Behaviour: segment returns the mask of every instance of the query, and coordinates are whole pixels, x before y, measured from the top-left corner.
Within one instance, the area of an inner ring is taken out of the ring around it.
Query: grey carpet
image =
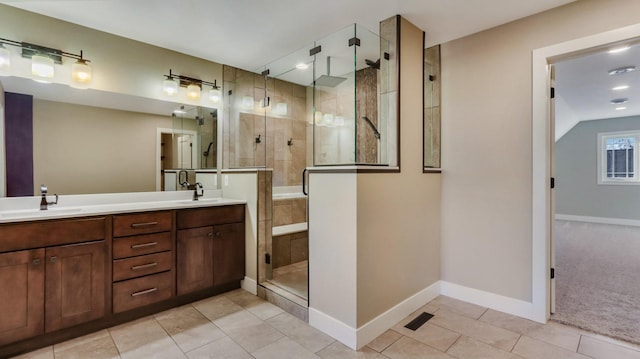
[[[640,227],[598,224],[557,220],[554,228],[556,255],[556,312],[550,319],[618,339],[640,344]]]

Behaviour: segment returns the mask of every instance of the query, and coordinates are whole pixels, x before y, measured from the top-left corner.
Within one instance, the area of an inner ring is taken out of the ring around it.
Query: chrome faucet
[[[196,182],[194,185],[194,187],[193,200],[196,201],[201,197],[204,195],[204,190],[202,185],[200,182]],[[198,193],[198,188],[200,188],[200,193]]]
[[[42,184],[40,188],[41,191],[41,195],[40,210],[47,210],[49,205],[54,205],[58,204],[58,195],[54,194],[55,198],[55,202],[48,202],[47,199],[47,193],[48,189],[47,189],[46,185]]]

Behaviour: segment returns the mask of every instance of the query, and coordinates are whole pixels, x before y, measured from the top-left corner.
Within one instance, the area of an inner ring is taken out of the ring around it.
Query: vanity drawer
[[[174,275],[174,271],[170,271],[120,282],[113,284],[113,312],[117,313],[148,305],[154,303],[171,298],[173,290],[172,282]]]
[[[177,225],[178,229],[183,229],[210,226],[211,225],[234,223],[244,221],[244,205],[230,205],[226,206],[220,206],[200,208],[190,209],[185,209],[177,211]]]
[[[150,212],[134,214],[118,215],[114,216],[113,223],[113,236],[118,237],[161,232],[166,231],[170,231],[172,227],[172,211],[160,211],[158,212]]]
[[[113,261],[113,280],[114,282],[138,277],[170,270],[172,269],[172,251],[158,253],[117,260]]]
[[[120,238],[114,238],[113,243],[113,258],[118,259],[160,252],[170,250],[172,249],[172,239],[171,232],[162,232],[164,233],[159,233]]]

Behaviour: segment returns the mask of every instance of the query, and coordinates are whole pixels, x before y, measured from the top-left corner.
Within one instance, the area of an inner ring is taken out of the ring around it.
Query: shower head
[[[330,73],[330,56],[327,56],[327,74],[321,76],[313,82],[315,86],[328,87],[335,87],[347,79],[343,77],[331,76]]]

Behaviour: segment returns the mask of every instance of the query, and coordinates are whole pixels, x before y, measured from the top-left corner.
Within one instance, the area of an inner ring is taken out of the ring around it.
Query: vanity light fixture
[[[10,67],[10,53],[4,45],[8,45],[21,48],[21,57],[28,58],[32,61],[31,69],[34,80],[42,82],[47,82],[53,78],[55,73],[54,64],[62,64],[62,57],[75,59],[76,61],[72,66],[72,71],[71,86],[78,88],[88,88],[91,81],[91,68],[88,63],[89,61],[83,57],[83,52],[81,49],[80,54],[75,54],[39,45],[0,38],[0,71],[7,73]]]
[[[187,87],[187,92],[186,94],[188,99],[196,101],[200,100],[203,86],[210,86],[212,90],[209,90],[208,97],[210,101],[215,103],[220,100],[221,96],[220,88],[217,84],[217,81],[211,82],[201,80],[186,76],[173,74],[170,68],[169,75],[164,75],[165,79],[163,83],[163,93],[170,97],[175,96],[178,92],[178,87]],[[213,91],[218,91],[218,97],[212,95]]]
[[[221,99],[222,95],[220,90],[215,88],[213,88],[209,90],[208,95],[209,101],[215,104],[219,103]]]

